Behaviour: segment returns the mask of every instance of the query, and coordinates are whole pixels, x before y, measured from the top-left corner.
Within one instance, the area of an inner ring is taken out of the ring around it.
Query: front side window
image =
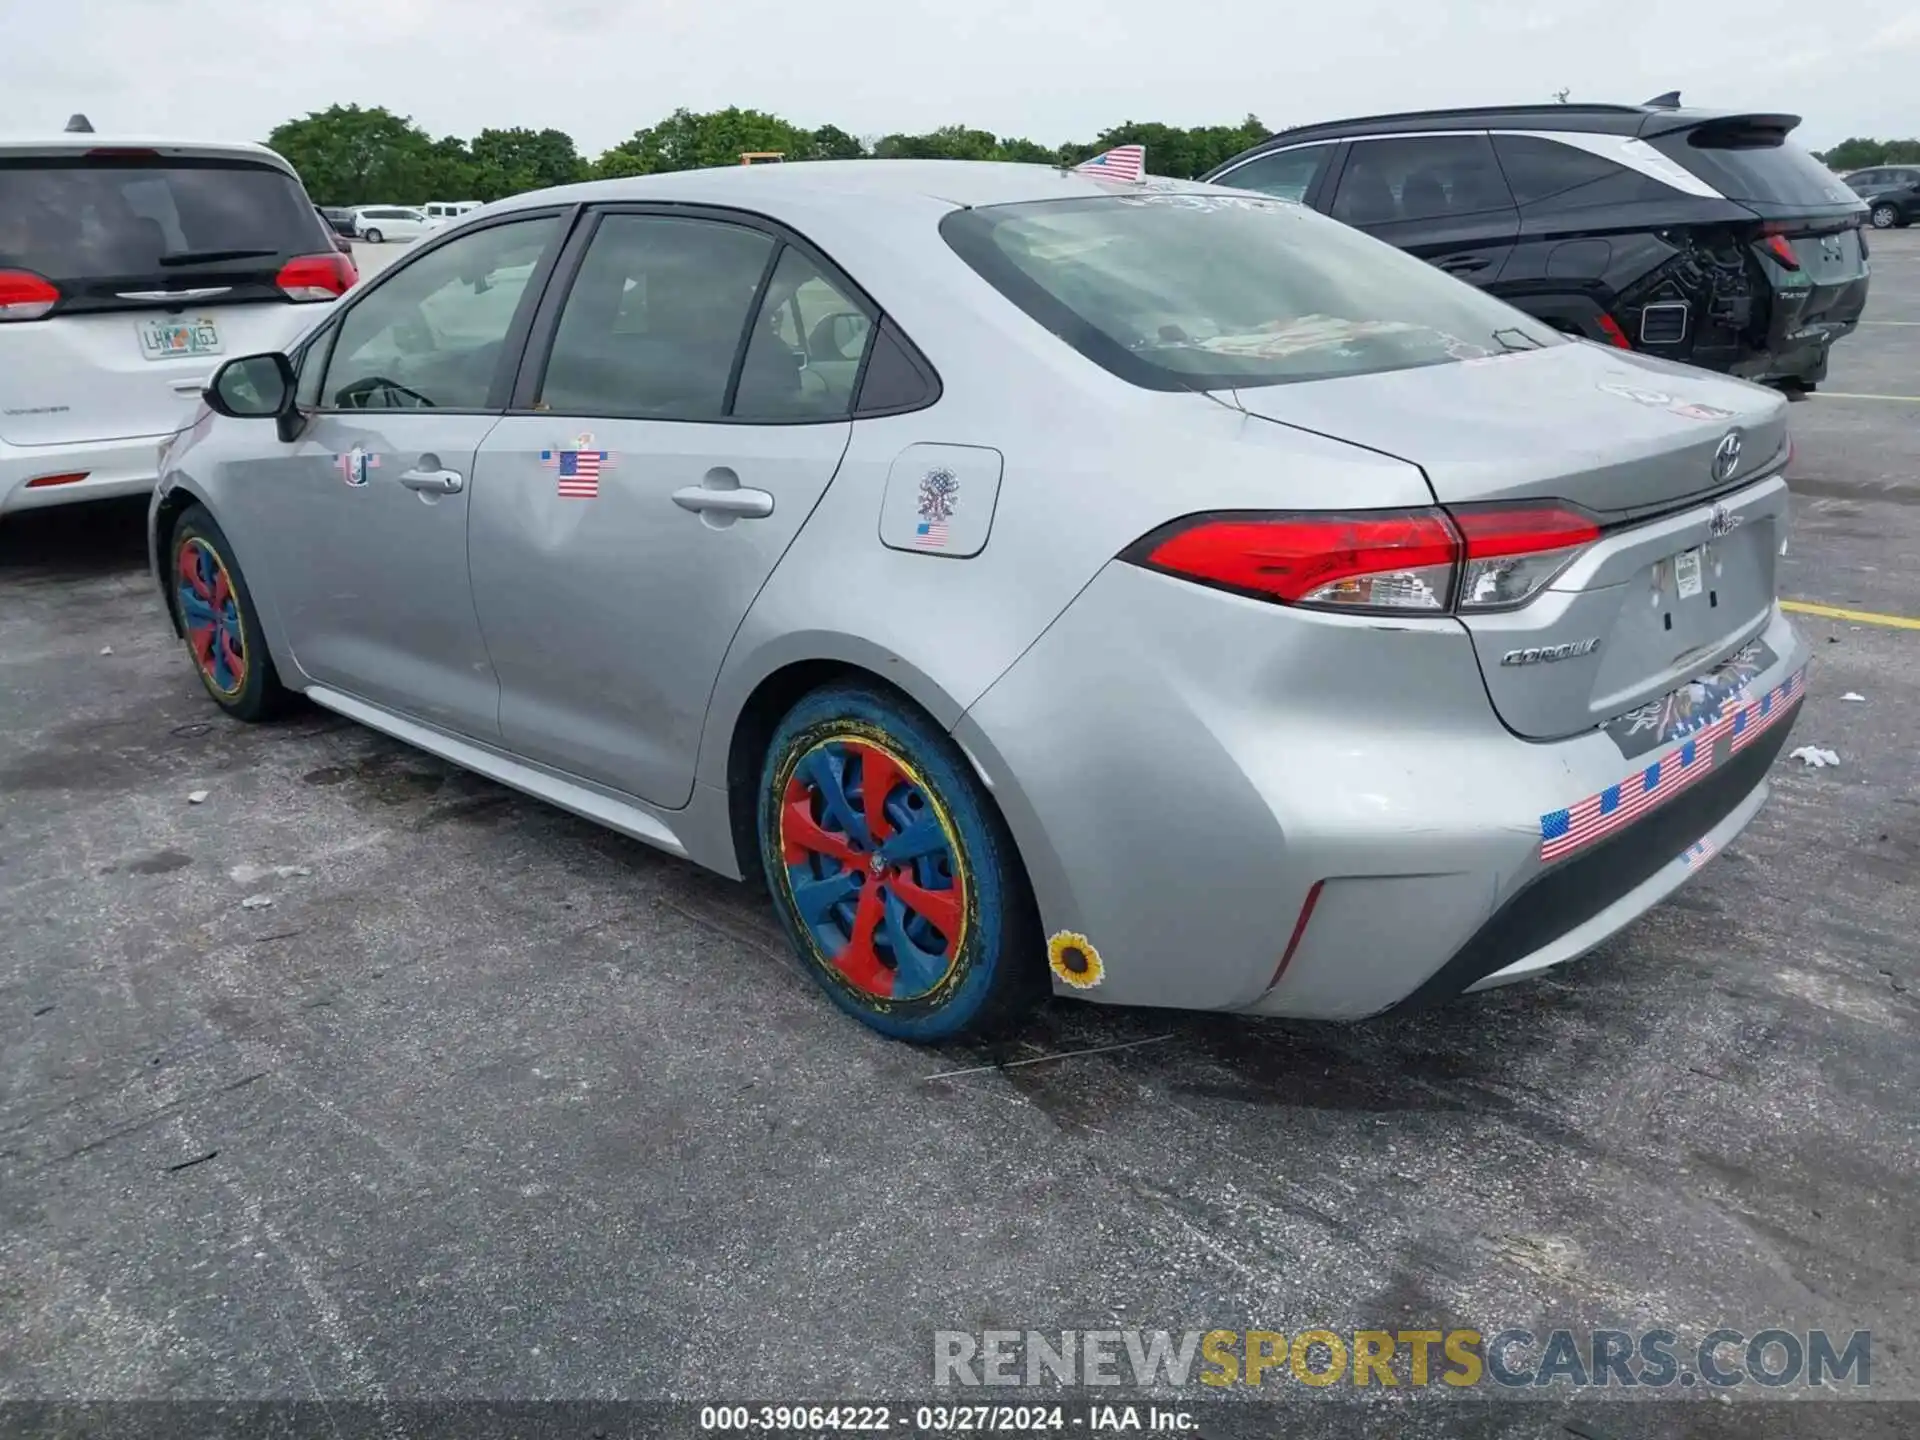
[[[1165,390],[1245,387],[1389,371],[1565,343],[1542,323],[1441,273],[1424,262],[1297,205],[1202,190],[1003,205],[955,211],[941,222],[941,232],[955,252],[1012,302],[1098,364],[1135,384]]]
[[[1335,147],[1329,143],[1302,147],[1258,157],[1220,177],[1216,183],[1256,191],[1282,199],[1299,202],[1303,200],[1324,169]]]
[[[489,227],[436,248],[382,281],[343,317],[328,365],[321,399],[323,407],[341,409],[486,409],[506,339],[526,288],[558,225],[555,217],[545,216]]]
[[[564,304],[537,404],[557,414],[640,419],[718,420],[725,417],[735,362],[777,241],[761,231],[723,222],[653,215],[614,214],[602,218]],[[799,360],[789,351],[787,368],[797,385]]]
[[[1360,226],[1407,221],[1428,220],[1511,208],[1514,200],[1501,174],[1486,134],[1429,136],[1354,141],[1330,211],[1337,219]]]

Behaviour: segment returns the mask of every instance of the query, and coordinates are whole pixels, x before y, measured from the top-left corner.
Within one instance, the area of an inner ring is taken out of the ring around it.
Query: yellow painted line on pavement
[[[1891,401],[1910,403],[1920,403],[1920,396],[1838,392],[1822,391],[1816,392],[1820,398],[1833,399]]]
[[[1781,603],[1782,609],[1790,612],[1866,624],[1920,631],[1920,619],[1784,599]]]

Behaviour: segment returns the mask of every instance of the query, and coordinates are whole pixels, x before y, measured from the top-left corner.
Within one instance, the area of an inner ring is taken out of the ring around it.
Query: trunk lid
[[[28,272],[54,284],[61,298],[44,318],[0,322],[0,439],[17,446],[71,444],[166,434],[190,422],[200,390],[224,358],[279,348],[313,312],[289,301],[276,282],[282,266],[294,258],[331,252],[331,238],[294,176],[269,156],[194,152],[177,147],[103,147],[38,153],[0,153],[0,270]]]
[[[1502,357],[1305,384],[1242,389],[1233,398],[1251,414],[1354,443],[1417,464],[1442,505],[1545,499],[1567,500],[1595,514],[1605,530],[1547,588],[1514,611],[1464,614],[1493,704],[1508,727],[1527,738],[1559,738],[1596,727],[1679,689],[1741,648],[1766,623],[1774,600],[1775,560],[1786,516],[1784,398],[1757,386],[1580,342]],[[1738,445],[1731,467],[1715,456],[1731,435]]]

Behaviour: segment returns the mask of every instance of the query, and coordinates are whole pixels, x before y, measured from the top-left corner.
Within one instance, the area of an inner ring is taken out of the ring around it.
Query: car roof
[[[811,207],[844,199],[849,208],[877,203],[938,200],[960,208],[1100,196],[1140,190],[1139,183],[1104,180],[1051,166],[985,161],[894,160],[877,159],[728,166],[587,182],[519,195],[488,207],[489,213],[560,201],[578,202],[663,201],[749,208],[766,197],[804,198]],[[1196,182],[1151,177],[1145,184],[1157,191],[1202,189]]]
[[[0,155],[57,156],[107,150],[153,151],[163,155],[242,159],[272,165],[293,175],[293,168],[282,156],[263,145],[246,141],[227,141],[157,136],[59,132],[43,134],[25,133],[0,133]]]
[[[1718,121],[1737,120],[1791,131],[1800,124],[1800,116],[1682,108],[1669,106],[1559,103],[1542,105],[1474,107],[1393,113],[1316,123],[1281,130],[1253,149],[1279,148],[1322,137],[1333,139],[1355,136],[1467,129],[1506,129],[1596,133],[1638,136],[1690,129]]]

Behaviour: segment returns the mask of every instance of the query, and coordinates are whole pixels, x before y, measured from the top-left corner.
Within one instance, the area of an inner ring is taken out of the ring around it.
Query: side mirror
[[[220,366],[205,393],[206,402],[215,413],[232,418],[274,418],[292,409],[297,380],[290,360],[284,354],[268,353],[234,359]]]

